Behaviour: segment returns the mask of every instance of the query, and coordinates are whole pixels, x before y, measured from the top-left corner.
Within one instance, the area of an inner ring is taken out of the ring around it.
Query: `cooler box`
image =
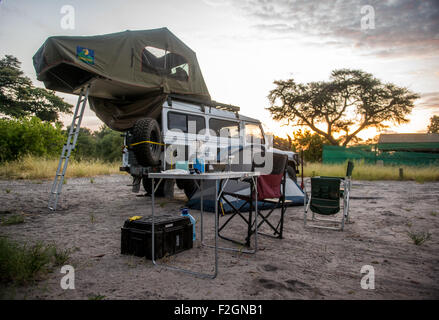
[[[155,259],[161,258],[167,255],[172,255],[193,247],[193,228],[190,219],[186,217],[171,215],[161,215],[155,217]],[[133,254],[141,257],[145,256],[147,259],[151,259],[152,241],[152,216],[135,219],[129,219],[125,221],[124,225],[121,229],[121,254]]]

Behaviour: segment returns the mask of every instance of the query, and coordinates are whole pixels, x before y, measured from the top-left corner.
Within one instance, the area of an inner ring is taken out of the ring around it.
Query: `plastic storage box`
[[[155,259],[159,259],[165,256],[178,253],[193,247],[193,234],[192,223],[188,217],[169,215],[161,215],[155,217]],[[124,225],[121,229],[121,254],[133,254],[141,257],[145,256],[147,259],[151,259],[152,243],[152,217],[144,217],[136,219],[129,219],[125,221]]]

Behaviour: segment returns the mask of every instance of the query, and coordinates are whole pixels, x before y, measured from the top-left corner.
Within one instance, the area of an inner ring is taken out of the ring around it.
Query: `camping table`
[[[233,251],[238,251],[248,253],[255,253],[257,249],[257,201],[255,207],[255,224],[256,228],[255,235],[255,248],[251,251],[244,251],[233,248],[218,247],[218,203],[229,180],[250,178],[255,190],[255,195],[257,200],[257,178],[260,174],[259,172],[239,172],[225,171],[223,172],[212,172],[197,174],[182,174],[169,172],[155,173],[149,173],[147,178],[151,178],[152,188],[152,193],[151,197],[152,201],[152,254],[151,258],[154,265],[161,266],[171,269],[206,278],[215,278],[218,273],[218,249]],[[155,250],[154,238],[155,216],[154,212],[155,200],[155,192],[162,179],[186,179],[195,180],[197,186],[200,190],[201,196],[201,245],[215,249],[215,258],[214,273],[212,274],[201,273],[164,264],[158,264],[155,260],[154,250]],[[203,244],[203,180],[212,180],[216,181],[215,186],[215,244],[214,246]],[[218,190],[218,186],[220,181],[224,181],[221,190]],[[155,186],[155,179],[160,179],[156,187]],[[251,187],[251,191],[253,194],[253,188]]]

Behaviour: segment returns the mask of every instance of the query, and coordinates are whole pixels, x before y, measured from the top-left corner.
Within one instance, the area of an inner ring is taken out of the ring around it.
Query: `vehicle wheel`
[[[169,199],[173,199],[174,195],[174,190],[175,180],[173,179],[163,179],[155,193],[155,196],[160,197],[165,197]],[[143,186],[148,195],[152,195],[152,190],[151,179],[146,177],[145,176],[142,180]],[[157,184],[159,180],[156,179],[155,183],[155,187],[157,187]]]
[[[180,179],[178,180],[177,181],[177,186],[179,189],[183,189],[184,192],[187,198],[190,199],[196,191],[197,189],[196,183],[192,180],[188,180]]]
[[[297,182],[296,170],[292,167],[291,166],[287,166],[287,171],[288,175],[293,181]]]
[[[142,183],[145,190],[148,195],[150,195],[152,194],[152,190],[151,179],[146,177],[143,177],[142,179]],[[158,189],[156,194],[160,191]]]
[[[175,179],[164,179],[161,183],[162,186],[163,184],[162,190],[163,196],[169,199],[173,199],[174,197],[174,193]]]
[[[181,179],[177,179],[176,182],[177,187],[180,189],[184,189],[185,185],[184,181]]]
[[[158,123],[155,119],[149,118],[143,118],[136,121],[132,131],[133,135],[132,144],[139,142],[145,141],[149,141],[162,144],[161,137],[160,128]],[[132,147],[137,161],[140,165],[145,166],[154,166],[160,164],[160,157],[162,148],[160,144],[146,143],[142,143]]]

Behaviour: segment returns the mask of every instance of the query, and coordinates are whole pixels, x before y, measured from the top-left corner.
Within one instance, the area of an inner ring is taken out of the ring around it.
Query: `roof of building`
[[[394,143],[439,143],[439,134],[431,133],[402,133],[398,134],[381,134],[378,142],[379,144]]]

